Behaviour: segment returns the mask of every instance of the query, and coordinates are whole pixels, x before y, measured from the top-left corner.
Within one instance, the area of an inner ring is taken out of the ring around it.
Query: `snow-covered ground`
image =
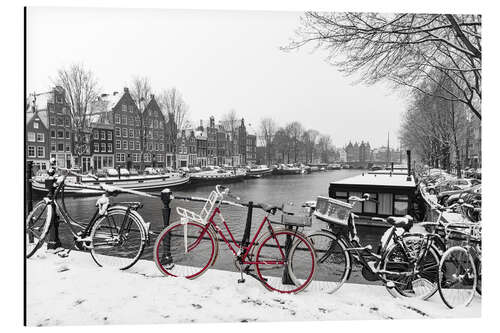
[[[411,319],[480,317],[481,311],[480,297],[476,297],[470,307],[451,310],[445,307],[437,294],[429,301],[392,298],[382,286],[347,284],[332,295],[307,290],[296,295],[284,295],[270,292],[251,277],[246,277],[246,284],[238,284],[239,273],[211,270],[196,280],[189,280],[163,277],[151,261],[140,261],[127,272],[96,267],[89,254],[73,251],[67,259],[40,250],[35,257],[27,260],[27,323],[31,326],[100,324],[152,324],[157,323],[287,321],[303,321],[358,319]]]

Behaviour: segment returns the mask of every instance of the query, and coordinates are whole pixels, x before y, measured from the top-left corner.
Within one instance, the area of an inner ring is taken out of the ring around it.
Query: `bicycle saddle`
[[[407,215],[403,217],[397,217],[391,216],[386,219],[387,222],[393,226],[403,228],[408,231],[412,226],[413,224],[413,218],[409,215]]]
[[[281,208],[281,206],[273,204],[263,203],[259,203],[258,205],[265,211],[269,213],[275,214],[276,210]]]

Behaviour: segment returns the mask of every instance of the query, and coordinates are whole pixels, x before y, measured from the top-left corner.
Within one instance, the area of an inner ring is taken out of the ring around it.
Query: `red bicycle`
[[[158,268],[164,275],[192,279],[199,277],[210,267],[215,264],[219,249],[219,241],[218,234],[231,251],[234,257],[234,262],[241,274],[241,278],[237,282],[244,283],[243,273],[253,277],[263,284],[269,290],[284,293],[296,293],[305,289],[313,279],[316,259],[314,248],[306,236],[297,230],[307,224],[307,218],[283,218],[292,214],[284,212],[282,206],[266,204],[252,205],[264,210],[266,214],[253,238],[249,244],[249,234],[244,235],[242,241],[238,243],[231,232],[220,210],[221,203],[242,207],[246,205],[228,201],[223,201],[224,196],[230,196],[240,199],[229,194],[229,188],[217,185],[215,191],[212,191],[199,215],[184,208],[178,207],[177,212],[181,216],[181,220],[166,227],[158,236],[153,251],[154,260]],[[278,210],[282,211],[283,215],[280,222],[288,227],[274,229],[268,215],[274,215]],[[228,238],[214,220],[217,215],[227,231]],[[292,259],[289,253],[292,246],[301,250],[296,252]],[[260,235],[266,225],[268,231]]]

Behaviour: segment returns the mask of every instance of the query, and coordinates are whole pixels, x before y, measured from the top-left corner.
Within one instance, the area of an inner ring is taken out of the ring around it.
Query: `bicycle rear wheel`
[[[393,288],[388,288],[389,293],[394,296],[413,297],[425,300],[429,298],[436,293],[438,289],[439,261],[438,251],[431,245],[421,259],[417,259],[423,253],[425,244],[421,236],[410,235],[403,238],[406,249],[400,243],[395,243],[388,248],[382,264],[383,270],[394,272],[394,274],[387,273],[383,275],[387,281],[391,281],[395,284]],[[414,263],[419,260],[418,264]]]
[[[453,308],[460,306],[468,306],[473,299],[477,284],[477,275],[476,266],[472,257],[468,251],[464,248],[459,246],[454,246],[447,250],[442,256],[439,269],[439,292],[442,299],[446,306]]]
[[[313,246],[304,235],[289,230],[283,229],[264,236],[255,258],[257,263],[255,264],[258,277],[265,287],[270,290],[282,293],[296,293],[305,289],[313,279],[314,275],[316,258]],[[291,248],[294,248],[294,256],[291,255]],[[289,249],[287,252],[287,245]]]
[[[181,277],[192,279],[199,277],[204,273],[215,259],[217,247],[216,243],[217,239],[205,225],[197,222],[188,222],[185,224],[177,222],[164,229],[157,238],[153,251],[153,258],[159,270],[166,276]]]
[[[140,219],[132,212],[126,213],[126,209],[117,208],[108,210],[107,215],[100,217],[93,226],[90,234],[91,244],[90,242],[91,254],[95,262],[102,267],[110,267],[124,270],[134,265],[139,259],[144,249],[146,238],[144,227]]]
[[[52,206],[44,201],[40,201],[35,205],[33,209],[28,215],[26,219],[26,239],[25,241],[26,257],[29,258],[41,247],[44,242],[50,228],[53,212]]]
[[[308,237],[315,250],[316,258],[316,263],[314,279],[308,287],[310,289],[322,292],[333,293],[339,289],[346,281],[351,269],[351,258],[343,241],[339,240],[334,234],[324,231],[318,231],[308,236]],[[293,258],[297,249],[295,245],[300,243],[295,243],[290,252],[290,256]]]

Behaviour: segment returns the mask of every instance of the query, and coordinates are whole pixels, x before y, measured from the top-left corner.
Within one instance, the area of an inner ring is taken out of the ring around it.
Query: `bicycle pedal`
[[[240,283],[245,283],[245,279],[241,278],[242,279],[238,279],[237,282]]]
[[[65,250],[63,251],[57,252],[57,255],[62,258],[65,258],[69,256],[69,251]]]

